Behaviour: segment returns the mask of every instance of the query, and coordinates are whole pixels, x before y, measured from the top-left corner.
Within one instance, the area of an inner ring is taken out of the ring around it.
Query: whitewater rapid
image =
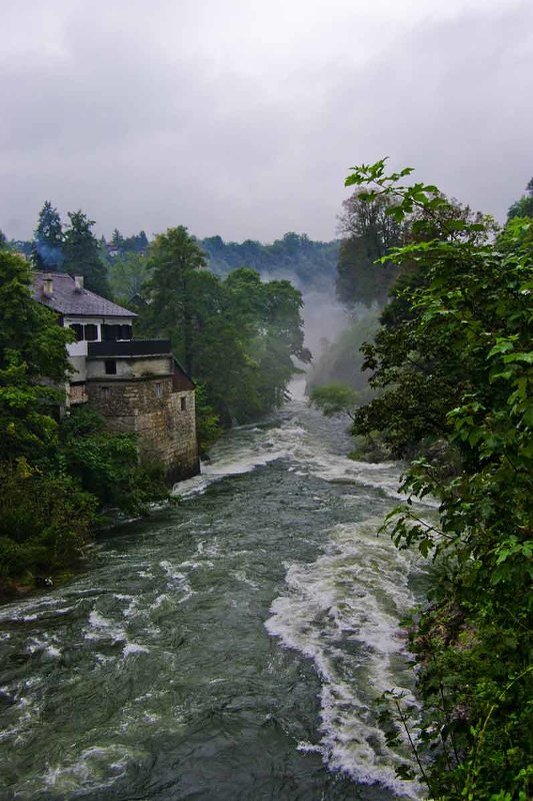
[[[261,425],[240,427],[218,443],[201,475],[175,486],[182,501],[177,509],[161,511],[149,520],[111,533],[96,546],[89,570],[66,587],[0,608],[0,689],[2,798],[48,801],[78,797],[89,799],[216,799],[349,799],[355,790],[368,801],[422,797],[418,784],[398,779],[394,768],[413,763],[407,744],[388,746],[374,706],[380,694],[395,687],[414,707],[413,678],[399,621],[416,600],[412,582],[421,569],[414,556],[376,534],[383,516],[398,500],[399,465],[355,462],[346,457],[350,444],[341,421],[327,421],[299,399]]]

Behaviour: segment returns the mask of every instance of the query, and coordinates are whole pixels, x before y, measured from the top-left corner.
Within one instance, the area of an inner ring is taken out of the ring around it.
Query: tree
[[[124,245],[124,238],[116,227],[113,231],[110,243],[113,249],[120,253],[121,253]]]
[[[69,370],[66,346],[75,337],[70,329],[61,327],[54,312],[33,299],[31,289],[33,278],[30,263],[6,249],[0,251],[0,499],[0,595],[9,590],[14,579],[31,585],[36,576],[71,567],[79,560],[99,506],[110,505],[135,514],[144,510],[149,502],[167,497],[160,468],[138,463],[135,436],[126,434],[109,435],[103,429],[103,421],[87,410],[75,411],[58,423],[58,407],[65,402],[65,380]]]
[[[63,251],[64,239],[60,216],[56,208],[52,206],[51,201],[46,201],[39,214],[37,227],[34,232],[32,247],[31,258],[35,269],[41,271],[61,271],[64,263],[64,255]]]
[[[385,301],[390,287],[396,277],[397,269],[393,262],[383,260],[377,270],[375,263],[386,255],[389,249],[400,244],[404,231],[404,226],[387,214],[391,202],[386,196],[376,196],[371,202],[367,202],[360,191],[356,191],[352,196],[343,202],[343,212],[339,218],[339,229],[345,235],[341,243],[337,268],[336,290],[340,301],[349,306],[359,302],[369,306],[376,302],[381,306]]]
[[[286,396],[287,384],[296,370],[292,357],[308,362],[311,356],[304,346],[301,314],[302,296],[288,281],[261,282],[259,273],[245,267],[231,272],[224,281],[206,269],[204,253],[182,226],[156,237],[150,251],[149,278],[144,287],[145,303],[140,309],[141,325],[148,334],[170,337],[175,353],[195,380],[203,385],[202,406],[207,418],[199,417],[200,430],[212,430],[212,412],[216,412],[223,424],[229,426],[233,420],[243,421],[264,414],[282,403]]]
[[[303,323],[301,316],[302,295],[287,280],[262,283],[257,272],[244,268],[231,272],[224,283],[228,296],[228,314],[244,355],[240,370],[240,380],[236,386],[246,387],[236,407],[237,419],[249,419],[266,413],[280,406],[288,398],[287,387],[292,376],[298,371],[293,362],[293,357],[305,363],[310,362],[311,354],[304,346]]]
[[[225,243],[219,235],[204,239],[199,243],[209,259],[209,266],[216,274],[225,275],[233,270],[245,267],[257,270],[262,276],[277,277],[295,277],[300,288],[329,289],[331,281],[335,274],[339,247],[338,241],[324,243],[310,240],[308,236],[290,232],[271,244],[265,245],[257,241],[247,240],[241,243],[231,242]]]
[[[117,260],[113,261],[110,267],[109,276],[109,281],[114,297],[123,300],[126,304],[136,295],[140,294],[147,277],[148,268],[146,256],[139,253],[127,253]]]
[[[151,245],[148,263],[149,278],[146,287],[150,303],[147,308],[146,323],[149,330],[171,339],[174,351],[190,374],[194,373],[193,355],[193,294],[190,287],[192,277],[200,270],[206,267],[206,258],[200,247],[184,226],[179,226],[157,236]]]
[[[519,200],[512,204],[508,212],[508,221],[516,217],[533,217],[533,177],[528,183],[526,187],[526,194],[522,196]]]
[[[32,279],[31,267],[24,259],[3,249],[0,253],[0,352],[0,460],[11,460],[24,456],[33,460],[50,452],[56,441],[57,426],[52,418],[53,408],[63,399],[61,390],[68,370],[68,364],[65,345],[72,339],[72,332],[60,327],[53,312],[33,300],[30,290]]]
[[[528,220],[512,219],[494,245],[487,233],[492,224],[459,215],[433,185],[400,183],[412,170],[386,175],[384,161],[354,168],[346,184],[369,187],[365,197],[387,196],[392,202],[388,211],[400,221],[418,210],[441,234],[414,242],[387,255],[401,268],[405,265],[404,281],[384,315],[384,328],[397,335],[378,338],[367,352],[368,366],[376,372],[386,401],[381,409],[374,404],[373,424],[390,438],[390,417],[395,414],[394,426],[404,440],[413,424],[413,411],[442,443],[439,458],[420,451],[407,468],[401,489],[409,498],[388,516],[385,526],[399,547],[417,545],[422,555],[432,555],[440,569],[433,575],[432,606],[422,611],[412,633],[411,650],[419,655],[419,687],[425,704],[420,729],[419,747],[433,754],[433,763],[424,771],[431,797],[447,801],[463,799],[520,799],[528,797],[531,718],[530,613],[531,554],[531,494],[533,403],[530,291],[533,279],[533,255]],[[439,499],[438,521],[427,521],[416,502],[428,494]],[[368,423],[356,417],[355,430]],[[419,423],[415,443],[424,428]]]
[[[84,276],[86,288],[106,297],[110,296],[106,267],[101,258],[99,243],[91,230],[95,223],[80,210],[74,213],[68,212],[70,224],[65,233],[64,246],[65,261],[63,266],[66,272]]]
[[[310,395],[310,405],[314,406],[321,411],[327,417],[345,414],[353,420],[353,413],[358,401],[358,393],[350,387],[340,383],[332,383],[327,385],[312,387]]]

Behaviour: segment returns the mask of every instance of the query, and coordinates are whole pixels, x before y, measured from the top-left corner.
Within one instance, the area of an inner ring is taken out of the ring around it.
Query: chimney
[[[43,295],[48,298],[51,298],[53,294],[53,280],[51,274],[45,274],[43,281]]]
[[[74,278],[75,286],[74,291],[77,292],[81,292],[83,289],[84,281],[84,277],[80,275],[75,275]]]

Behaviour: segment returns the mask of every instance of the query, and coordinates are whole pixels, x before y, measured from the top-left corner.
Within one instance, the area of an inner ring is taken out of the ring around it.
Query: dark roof
[[[176,391],[194,390],[196,386],[194,382],[175,357],[173,355],[173,389]]]
[[[81,316],[114,317],[137,317],[135,313],[86,289],[76,290],[74,278],[66,273],[54,273],[36,272],[34,276],[34,284],[33,295],[34,299],[53,310],[61,314]],[[47,276],[51,278],[53,291],[51,297],[45,295],[43,291],[44,280]]]

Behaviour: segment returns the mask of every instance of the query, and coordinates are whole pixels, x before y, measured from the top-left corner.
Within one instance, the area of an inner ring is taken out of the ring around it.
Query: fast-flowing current
[[[390,747],[377,720],[375,698],[393,687],[411,694],[412,676],[398,619],[414,603],[413,579],[418,569],[412,557],[396,550],[387,537],[376,535],[381,519],[397,500],[398,466],[357,463],[346,458],[350,445],[343,421],[330,421],[297,400],[258,425],[235,429],[220,441],[202,475],[177,486],[182,503],[99,536],[85,572],[67,585],[0,608],[0,798],[42,801],[81,799],[96,801],[253,801],[386,800],[421,797],[416,784],[396,778],[395,767],[412,761],[407,746]]]

